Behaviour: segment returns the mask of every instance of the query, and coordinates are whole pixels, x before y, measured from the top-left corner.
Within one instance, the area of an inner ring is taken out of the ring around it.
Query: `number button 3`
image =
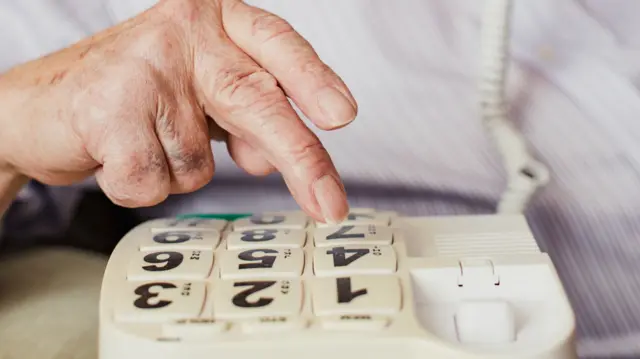
[[[233,250],[223,252],[220,257],[221,279],[255,278],[270,277],[299,277],[302,273],[304,262],[304,252],[298,248],[270,248],[266,247],[264,248]]]
[[[169,281],[159,280],[147,282],[130,282],[123,285],[123,292],[119,297],[115,315],[117,321],[134,322],[165,322],[171,320],[196,318],[200,316],[206,296],[206,287],[204,283],[184,281]]]
[[[301,312],[303,297],[302,284],[300,280],[292,279],[273,280],[265,279],[247,279],[237,280],[217,280],[214,285],[216,289],[213,294],[214,298],[214,317],[222,319],[234,319],[281,316],[287,317],[296,316]]]
[[[139,252],[132,260],[129,265],[127,276],[129,280],[157,280],[161,278],[163,280],[202,280],[208,278],[213,268],[214,253],[211,251],[192,250],[188,251],[159,250],[150,252]]]
[[[316,276],[367,275],[393,274],[396,270],[397,266],[397,258],[393,246],[363,245],[346,245],[344,246],[314,248],[314,271]]]

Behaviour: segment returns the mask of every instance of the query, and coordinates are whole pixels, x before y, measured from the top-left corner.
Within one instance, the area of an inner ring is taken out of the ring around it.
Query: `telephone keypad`
[[[115,312],[117,321],[163,323],[163,334],[196,337],[226,332],[235,326],[243,333],[280,332],[303,329],[315,323],[316,327],[330,331],[360,331],[383,330],[402,309],[402,286],[397,274],[398,259],[390,213],[364,209],[354,209],[344,223],[334,226],[311,222],[305,214],[288,212],[268,212],[230,222],[212,219],[161,219],[152,221],[148,236],[140,240],[137,252],[130,258],[122,295]]]

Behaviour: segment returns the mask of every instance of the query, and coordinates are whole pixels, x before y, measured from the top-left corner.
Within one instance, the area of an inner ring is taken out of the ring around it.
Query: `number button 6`
[[[209,277],[213,268],[214,254],[212,251],[189,250],[159,250],[148,252],[140,252],[135,255],[129,264],[127,276],[127,280],[201,280]]]

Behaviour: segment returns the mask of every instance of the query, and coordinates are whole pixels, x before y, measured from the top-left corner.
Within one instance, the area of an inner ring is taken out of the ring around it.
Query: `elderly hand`
[[[334,165],[319,140],[305,125],[288,102],[289,97],[315,125],[326,130],[342,127],[354,119],[357,109],[356,103],[339,77],[320,60],[312,48],[288,23],[274,15],[236,0],[165,0],[141,15],[56,53],[14,68],[0,77],[0,167],[54,185],[70,184],[95,174],[98,183],[112,202],[129,207],[149,206],[162,202],[170,193],[184,193],[199,189],[211,180],[215,169],[210,142],[211,130],[222,130],[231,156],[240,167],[253,175],[263,175],[276,170],[282,174],[293,195],[304,210],[317,220],[335,222],[343,219],[348,209],[344,190]]]

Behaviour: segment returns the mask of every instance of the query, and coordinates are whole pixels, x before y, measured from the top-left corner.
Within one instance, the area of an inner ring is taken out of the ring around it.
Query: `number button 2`
[[[127,276],[128,280],[195,280],[208,278],[213,268],[214,257],[214,253],[210,251],[191,250],[187,251],[181,250],[158,250],[149,252],[140,252],[134,257],[129,264]]]
[[[324,247],[315,248],[313,256],[314,269],[315,275],[320,277],[327,276],[362,275],[369,275],[392,274],[396,271],[397,265],[397,259],[395,251],[392,246],[364,245],[344,245],[346,246]]]
[[[213,283],[216,289],[213,294],[214,298],[214,316],[223,320],[230,319],[281,316],[296,316],[301,312],[303,298],[302,283],[295,279],[284,279],[280,280],[247,278],[239,280],[220,280]]]
[[[197,318],[201,315],[201,311],[206,297],[206,285],[202,283],[185,281],[167,281],[159,280],[146,282],[131,282],[124,284],[122,288],[123,292],[119,294],[115,315],[116,321],[133,322],[163,322],[171,320]]]
[[[263,248],[267,246],[270,248],[299,248],[303,246],[306,241],[306,231],[302,230],[280,229],[248,229],[236,232],[232,232],[227,235],[227,249],[231,250],[242,249]]]
[[[304,264],[304,253],[302,249],[296,248],[273,248],[265,247],[263,248],[232,250],[223,252],[220,257],[220,264],[221,278],[228,279],[274,277],[296,277],[301,275]]]

